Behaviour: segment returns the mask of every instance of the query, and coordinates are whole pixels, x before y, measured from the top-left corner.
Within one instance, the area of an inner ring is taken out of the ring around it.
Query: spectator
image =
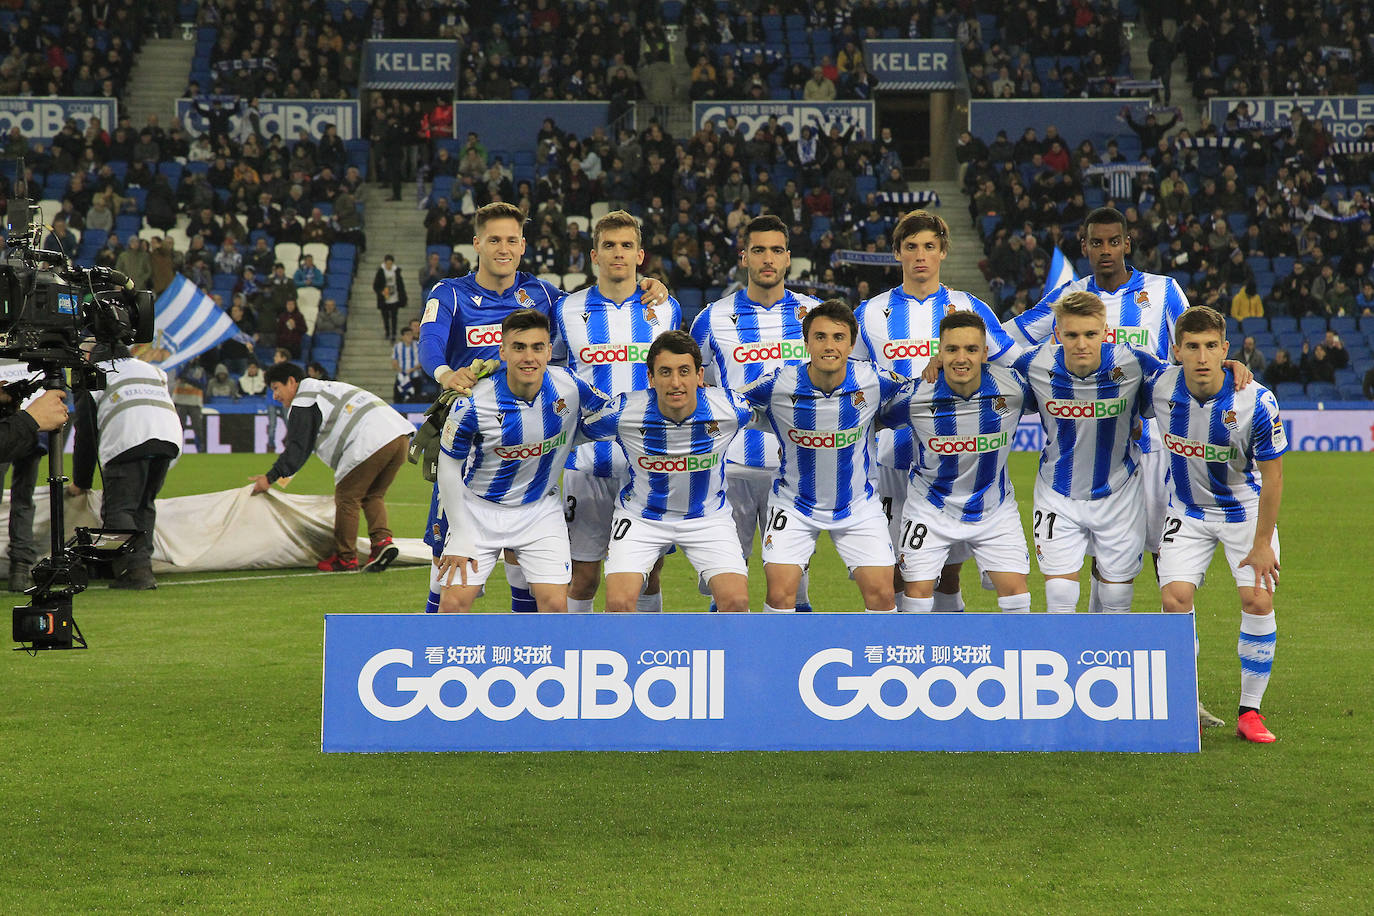
[[[1309,342],[1304,341],[1301,360],[1299,366],[1304,383],[1318,382],[1333,383],[1335,376],[1335,366],[1328,354],[1327,349],[1322,343],[1312,347]]]
[[[227,237],[214,259],[215,273],[239,275],[243,269],[243,258],[233,237]]]
[[[401,271],[392,254],[386,254],[374,277],[373,288],[377,298],[377,306],[382,315],[385,336],[394,344],[396,340],[398,315],[407,303],[405,283]]]
[[[1273,391],[1278,385],[1287,382],[1301,383],[1303,380],[1301,371],[1298,365],[1294,364],[1287,349],[1281,348],[1276,352],[1274,360],[1270,362],[1263,378],[1265,386]]]
[[[267,389],[259,365],[256,361],[250,361],[247,365],[244,373],[238,380],[240,395],[246,397],[261,397]]]
[[[316,316],[316,323],[312,333],[316,336],[328,333],[344,334],[346,327],[346,316],[339,311],[335,299],[327,298],[323,302]]]
[[[393,400],[402,403],[420,399],[425,375],[419,357],[419,350],[412,328],[408,326],[400,329],[400,340],[392,346],[391,361],[395,379],[393,389]]]
[[[1368,400],[1374,401],[1374,367],[1371,367],[1366,373],[1363,379],[1362,386],[1362,390],[1365,397]]]
[[[228,365],[222,362],[215,366],[214,373],[207,384],[205,395],[211,398],[225,398],[236,399],[239,395],[239,389],[237,384],[230,374]]]
[[[144,247],[143,241],[137,234],[131,234],[128,238],[128,245],[115,261],[115,269],[129,277],[137,290],[149,289],[153,278],[153,264],[151,255]]]
[[[803,99],[809,101],[834,101],[837,94],[835,83],[824,74],[822,67],[817,66],[812,69],[812,77],[805,84],[803,88]]]
[[[1256,282],[1251,278],[1234,296],[1231,301],[1230,315],[1238,321],[1248,318],[1264,318],[1264,307],[1257,290]]]
[[[1245,336],[1241,350],[1234,358],[1246,366],[1257,377],[1263,377],[1269,361],[1256,346],[1254,336]]]
[[[79,245],[79,241],[76,235],[68,226],[67,219],[57,215],[53,220],[51,232],[44,238],[43,249],[59,252],[69,259],[75,259]]]
[[[1342,340],[1335,331],[1328,330],[1325,335],[1324,342],[1327,357],[1336,371],[1348,368],[1350,364],[1350,358]]]
[[[289,358],[299,358],[302,340],[308,330],[307,322],[299,310],[295,298],[286,299],[283,312],[277,317],[276,342],[277,347],[288,351]]]
[[[312,287],[318,289],[323,289],[325,280],[324,273],[314,263],[313,254],[303,254],[301,262],[292,279],[297,289],[305,287]]]

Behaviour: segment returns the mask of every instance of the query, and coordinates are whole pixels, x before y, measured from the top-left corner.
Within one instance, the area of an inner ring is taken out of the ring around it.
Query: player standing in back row
[[[1242,671],[1237,735],[1255,743],[1274,742],[1259,710],[1270,675],[1276,640],[1273,595],[1279,580],[1279,541],[1276,527],[1283,487],[1282,456],[1289,448],[1274,395],[1260,384],[1238,391],[1235,376],[1222,365],[1227,351],[1224,318],[1214,310],[1200,305],[1189,310],[1177,320],[1174,354],[1180,365],[1167,368],[1151,385],[1150,406],[1159,421],[1163,448],[1169,465],[1170,501],[1158,562],[1164,612],[1193,613],[1195,593],[1219,543],[1223,548],[1239,592],[1242,609],[1238,649]]]
[[[568,295],[555,308],[555,362],[563,362],[581,378],[603,392],[622,394],[649,388],[649,369],[645,366],[651,343],[662,333],[680,327],[681,308],[674,298],[657,307],[647,305],[637,282],[637,269],[644,257],[639,220],[625,210],[608,212],[594,226],[591,259],[597,273],[597,285]],[[571,612],[590,613],[610,541],[612,520],[621,490],[631,482],[623,453],[613,442],[599,442],[582,444],[571,453],[564,476],[563,490],[573,565],[568,604]],[[658,578],[659,564],[654,567],[637,607],[642,611],[663,610]]]
[[[787,226],[777,216],[763,215],[748,222],[738,241],[740,262],[747,270],[748,280],[746,288],[706,306],[693,322],[691,332],[703,354],[706,383],[737,391],[784,364],[801,362],[807,358],[803,321],[809,309],[819,304],[818,299],[786,289],[784,283],[791,262]],[[751,428],[735,439],[728,454],[726,473],[729,500],[745,557],[751,553],[756,531],[766,531],[769,499],[779,463],[780,444],[773,433]],[[795,599],[797,611],[810,611],[807,577],[803,574]]]
[[[940,270],[949,250],[949,229],[944,219],[921,209],[905,214],[893,229],[893,253],[902,268],[903,283],[862,303],[855,313],[860,328],[854,355],[909,378],[917,378],[931,361],[938,359],[941,321],[948,315],[965,310],[979,315],[985,323],[989,362],[1008,367],[1022,351],[997,322],[995,315],[985,303],[968,293],[952,290],[941,283]],[[877,440],[878,492],[886,507],[895,551],[902,554],[900,542],[903,513],[913,457],[913,441],[910,427],[880,430]],[[934,594],[935,611],[961,611],[965,608],[960,589],[959,567],[968,555],[962,543],[954,545]]]

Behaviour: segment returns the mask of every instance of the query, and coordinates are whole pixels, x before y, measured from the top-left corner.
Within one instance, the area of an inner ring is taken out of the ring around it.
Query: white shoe
[[[1199,699],[1197,708],[1200,728],[1208,728],[1221,727],[1226,724],[1223,720],[1210,713],[1202,704]]]

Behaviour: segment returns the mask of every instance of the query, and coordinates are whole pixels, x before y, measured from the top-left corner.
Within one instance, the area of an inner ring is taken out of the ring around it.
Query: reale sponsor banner
[[[1374,96],[1293,96],[1280,97],[1212,98],[1209,102],[1209,116],[1213,124],[1222,125],[1231,111],[1242,101],[1248,104],[1250,121],[1263,123],[1279,121],[1287,126],[1291,113],[1298,108],[1309,118],[1323,121],[1333,140],[1344,141],[1360,139],[1366,126],[1374,123]]]
[[[360,110],[358,101],[337,100],[283,99],[260,99],[258,103],[260,132],[266,137],[279,133],[284,139],[294,141],[299,129],[304,129],[314,139],[323,136],[326,124],[334,124],[341,139],[352,140],[360,138]],[[176,114],[192,136],[198,136],[209,128],[206,120],[196,111],[192,99],[177,99]],[[239,115],[231,117],[231,129],[238,130]]]
[[[68,119],[74,119],[81,130],[86,131],[92,117],[98,118],[105,131],[112,131],[117,125],[117,100],[101,98],[52,98],[0,97],[0,133],[7,134],[16,126],[28,140],[49,140],[58,134]]]
[[[820,613],[807,615],[448,615],[398,614],[326,615],[322,742],[324,751],[557,750],[1061,750],[1189,752],[1199,751],[1192,617],[1185,615],[881,615]]]
[[[890,39],[864,41],[867,69],[878,79],[878,90],[883,91],[945,90],[957,88],[959,76],[955,69],[961,61],[954,39]]]
[[[808,126],[827,135],[832,127],[838,127],[842,134],[855,127],[854,136],[872,137],[874,133],[874,103],[869,101],[821,102],[787,101],[783,102],[693,102],[693,122],[698,130],[703,127],[723,127],[728,117],[734,116],[746,137],[752,137],[759,128],[767,125],[773,116],[788,129],[788,137],[794,141],[800,138],[801,127]]]
[[[363,87],[369,89],[389,89],[453,91],[457,73],[458,45],[454,40],[373,39],[365,42],[363,64]]]

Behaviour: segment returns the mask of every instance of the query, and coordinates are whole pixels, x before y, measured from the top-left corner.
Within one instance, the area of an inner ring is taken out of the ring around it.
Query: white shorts
[[[1161,447],[1158,451],[1142,453],[1139,475],[1142,479],[1143,497],[1146,530],[1145,537],[1145,549],[1152,553],[1159,553],[1165,517],[1169,514],[1169,501],[1166,477],[1168,470],[1168,456]]]
[[[734,520],[729,512],[724,509],[701,518],[669,521],[645,519],[618,507],[612,522],[610,544],[605,566],[605,574],[637,573],[647,577],[654,564],[675,545],[683,551],[703,582],[721,573],[737,573],[747,576],[747,568],[735,534]]]
[[[469,567],[467,579],[469,585],[484,585],[505,548],[513,551],[529,583],[566,584],[571,580],[569,543],[561,499],[549,496],[533,504],[515,507],[501,506],[467,492],[459,507],[460,518],[452,519],[444,551],[446,555],[468,556],[478,561],[475,573]]]
[[[1124,582],[1132,579],[1141,571],[1145,532],[1141,477],[1138,472],[1118,491],[1105,498],[1094,500],[1073,500],[1056,492],[1037,475],[1034,494],[1033,533],[1039,569],[1047,576],[1064,575],[1080,571],[1086,554],[1094,555],[1099,577],[1106,581]]]
[[[764,530],[768,520],[768,504],[776,474],[774,469],[752,467],[745,465],[731,463],[726,466],[726,495],[737,530],[737,539],[742,548],[744,558],[751,554],[756,532]]]
[[[974,555],[981,570],[996,572],[1029,573],[1029,556],[1017,504],[1014,499],[1008,499],[988,517],[978,522],[965,522],[955,519],[923,500],[908,500],[908,511],[903,521],[904,539],[898,548],[899,563],[903,580],[907,582],[935,581],[955,548],[962,548],[961,553]]]
[[[600,562],[606,557],[611,534],[612,518],[618,506],[618,494],[628,482],[627,474],[620,474],[610,477],[599,477],[582,470],[565,470],[563,479],[564,506],[572,560],[579,562]]]
[[[1161,586],[1175,581],[1189,582],[1200,587],[1205,572],[1210,564],[1217,544],[1221,543],[1237,587],[1265,587],[1257,582],[1253,567],[1239,565],[1253,547],[1256,519],[1238,522],[1207,521],[1171,514],[1166,520],[1159,558],[1159,579]],[[1280,548],[1276,527],[1270,541],[1277,560]]]
[[[849,518],[833,522],[823,522],[806,517],[792,508],[779,504],[770,506],[762,553],[764,562],[806,566],[815,550],[817,539],[822,531],[828,531],[838,553],[849,569],[870,566],[893,566],[895,557],[880,501],[873,499],[859,504]]]

